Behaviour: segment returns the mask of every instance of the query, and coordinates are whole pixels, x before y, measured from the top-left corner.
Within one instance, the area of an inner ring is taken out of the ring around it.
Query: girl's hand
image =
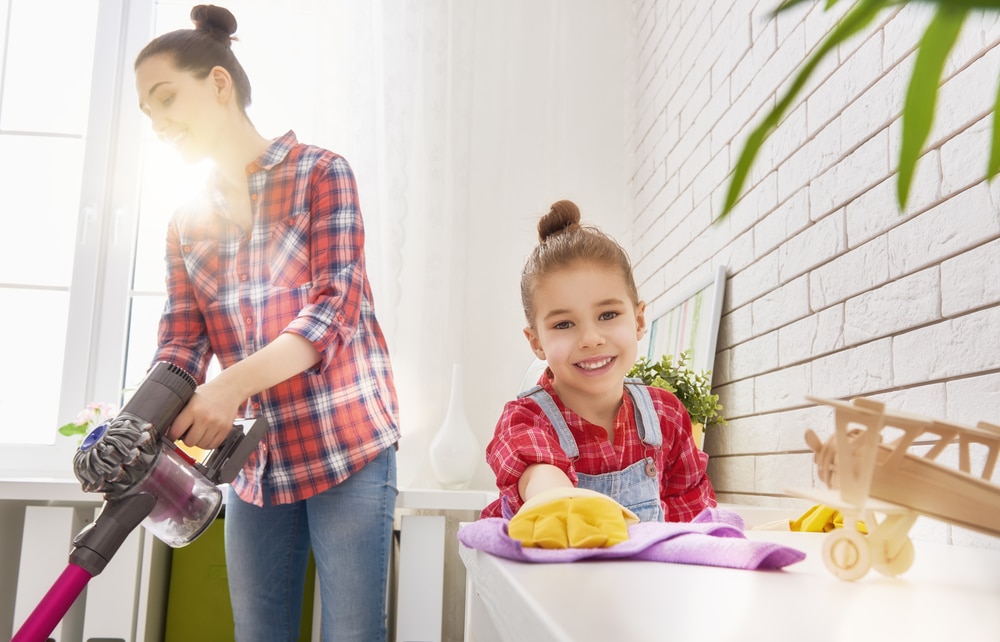
[[[582,488],[556,487],[536,494],[523,505],[508,523],[508,533],[511,538],[520,541],[522,546],[546,548],[600,548],[613,546],[629,539],[628,525],[638,523],[639,519],[634,513],[606,495]]]
[[[574,484],[563,470],[551,464],[532,464],[525,469],[518,482],[518,490],[522,500],[527,501],[538,494],[554,488],[573,488]]]

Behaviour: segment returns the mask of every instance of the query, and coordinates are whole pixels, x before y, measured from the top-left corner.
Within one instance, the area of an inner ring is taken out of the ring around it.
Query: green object
[[[214,642],[234,641],[234,624],[228,590],[224,543],[224,519],[219,518],[198,538],[187,546],[173,550],[164,637],[165,642],[191,642],[197,640],[210,640]],[[308,642],[311,638],[313,611],[315,564],[310,555],[304,597],[299,642]]]
[[[674,394],[686,408],[693,423],[700,423],[706,428],[711,424],[725,424],[726,420],[721,414],[722,406],[719,402],[719,396],[711,393],[711,370],[706,370],[696,374],[688,365],[689,353],[684,351],[675,362],[672,355],[664,355],[658,363],[641,356],[627,374],[628,377],[641,379],[646,385],[662,388]]]
[[[935,14],[917,45],[917,53],[902,110],[902,127],[897,188],[897,198],[900,210],[905,209],[917,165],[932,127],[938,92],[947,58],[956,42],[970,10],[1000,11],[1000,0],[908,0],[935,5]],[[773,133],[823,60],[829,57],[836,58],[842,44],[870,27],[879,13],[908,4],[907,0],[856,0],[825,36],[815,49],[801,64],[792,81],[750,134],[739,154],[719,218],[723,218],[730,213],[741,196],[751,168],[766,139]],[[993,107],[993,133],[985,177],[988,181],[1000,173],[1000,89]],[[779,13],[809,0],[782,0],[774,13]],[[830,9],[838,0],[824,0],[825,9]]]

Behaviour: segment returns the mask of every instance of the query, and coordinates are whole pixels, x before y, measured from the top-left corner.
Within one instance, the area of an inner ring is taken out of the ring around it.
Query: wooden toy
[[[830,489],[790,493],[835,507],[843,513],[845,525],[863,519],[869,532],[867,536],[848,526],[827,533],[823,548],[824,562],[829,571],[841,579],[852,581],[863,577],[872,566],[883,575],[894,576],[907,571],[914,561],[914,548],[908,533],[919,514],[995,536],[1000,536],[1000,486],[991,482],[1000,449],[1000,427],[983,422],[971,427],[925,417],[886,410],[883,403],[860,397],[850,402],[808,396],[808,400],[834,407],[835,433],[824,443],[814,431],[807,429],[805,437],[814,454],[818,476]],[[957,446],[958,468],[936,460],[949,446]],[[984,454],[982,469],[973,472],[973,454]]]

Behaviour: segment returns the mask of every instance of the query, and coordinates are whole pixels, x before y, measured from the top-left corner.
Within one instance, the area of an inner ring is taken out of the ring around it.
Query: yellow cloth
[[[640,522],[636,515],[607,496],[597,492],[580,488],[562,487],[543,491],[526,502],[508,523],[508,533],[512,538],[520,541],[523,546],[553,549],[562,548],[590,548],[609,547],[627,540],[628,534],[627,525]]]
[[[843,516],[840,511],[829,506],[818,504],[808,509],[803,515],[794,520],[790,520],[789,525],[791,531],[820,532],[826,532],[843,527]],[[867,535],[867,529],[864,521],[856,521],[856,530]]]

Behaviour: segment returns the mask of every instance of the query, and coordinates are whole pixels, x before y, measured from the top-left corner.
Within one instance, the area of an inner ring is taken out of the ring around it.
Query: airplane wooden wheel
[[[829,533],[823,543],[823,560],[828,570],[841,579],[849,581],[854,581],[864,576],[871,567],[871,554],[868,541],[864,535],[855,530],[844,528],[839,528]]]
[[[885,541],[880,543],[873,543],[871,547],[872,566],[880,573],[887,576],[895,576],[904,573],[912,566],[915,556],[914,546],[911,540],[906,538],[895,554],[889,552],[895,547],[892,542]]]

